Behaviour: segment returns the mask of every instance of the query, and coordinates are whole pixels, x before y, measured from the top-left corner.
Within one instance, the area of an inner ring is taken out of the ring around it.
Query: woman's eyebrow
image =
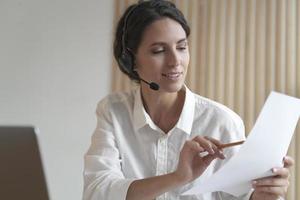
[[[155,42],[150,45],[151,46],[155,46],[168,44],[165,42]],[[187,38],[184,38],[179,40],[178,39],[177,44],[185,42],[187,42]]]
[[[187,43],[188,42],[187,38],[182,38],[184,39],[180,39],[177,43],[177,44],[185,42]]]

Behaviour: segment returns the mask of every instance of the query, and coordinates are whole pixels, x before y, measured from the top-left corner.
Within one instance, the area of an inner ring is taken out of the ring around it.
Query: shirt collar
[[[190,134],[192,128],[194,115],[195,105],[195,98],[193,93],[184,85],[185,93],[185,100],[181,114],[179,119],[175,127],[176,128],[180,129],[186,133],[186,134]],[[135,129],[137,130],[143,127],[148,124],[150,127],[155,126],[152,121],[150,117],[146,111],[143,105],[141,95],[140,87],[138,87],[138,88],[135,92],[135,97],[133,115],[133,121]]]
[[[181,114],[179,119],[176,125],[176,128],[180,129],[185,132],[185,133],[190,135],[194,119],[195,103],[195,97],[193,93],[189,90],[187,86],[184,85],[185,93],[185,100]]]
[[[136,130],[140,129],[141,128],[147,124],[149,123],[149,117],[147,113],[144,108],[142,101],[140,87],[138,87],[135,92],[134,102],[133,119],[133,123]]]

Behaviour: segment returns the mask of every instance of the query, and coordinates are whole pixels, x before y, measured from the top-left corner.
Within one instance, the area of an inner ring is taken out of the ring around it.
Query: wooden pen
[[[234,146],[243,144],[245,142],[243,139],[242,141],[234,142],[230,143],[222,144],[218,146],[221,150],[222,149]]]
[[[222,149],[234,146],[240,145],[244,143],[246,141],[239,141],[237,142],[227,143],[219,145],[218,146],[219,149]],[[199,153],[199,156],[202,157],[207,156],[209,153],[206,151]]]

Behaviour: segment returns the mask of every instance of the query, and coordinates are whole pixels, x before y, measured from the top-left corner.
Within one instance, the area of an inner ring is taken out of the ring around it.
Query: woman
[[[116,200],[179,199],[191,200],[244,199],[258,200],[262,199],[275,200],[285,195],[288,185],[289,167],[293,164],[293,160],[287,156],[284,160],[284,167],[272,169],[277,176],[253,181],[254,190],[242,196],[237,198],[221,192],[215,192],[210,194],[189,196],[179,196],[182,192],[193,186],[195,179],[200,180],[212,174],[217,170],[237,151],[237,147],[229,148],[223,151],[219,148],[222,143],[232,142],[244,139],[244,126],[242,121],[235,113],[224,106],[195,94],[188,89],[184,83],[189,62],[188,38],[190,30],[182,13],[171,3],[167,1],[152,0],[138,3],[129,7],[119,21],[114,44],[114,54],[121,70],[130,78],[141,84],[138,88],[126,93],[119,93],[110,95],[102,100],[97,106],[97,127],[92,138],[92,143],[85,157],[85,175],[84,200]],[[209,152],[206,156],[198,156],[203,151]],[[150,87],[147,81],[151,82]]]

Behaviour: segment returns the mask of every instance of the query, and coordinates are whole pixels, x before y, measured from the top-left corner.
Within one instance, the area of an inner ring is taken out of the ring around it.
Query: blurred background
[[[50,194],[52,200],[81,200],[83,183],[82,177],[83,165],[83,157],[90,143],[90,137],[96,125],[95,111],[97,102],[110,91],[112,25],[114,1],[91,0],[87,1],[74,0],[0,0],[0,125],[33,125],[41,130],[39,137]]]
[[[115,62],[112,58],[112,42],[116,21],[127,6],[137,1],[129,0],[92,0],[88,1],[70,0],[26,0],[0,0],[0,125],[34,125],[40,129],[40,142],[51,200],[81,199],[83,183],[82,179],[83,157],[90,143],[90,138],[96,124],[95,111],[97,102],[111,91],[126,90],[135,85],[119,72]],[[186,83],[194,92],[223,103],[238,113],[244,119],[247,134],[251,129],[268,94],[273,90],[300,98],[300,0],[173,0],[182,11],[188,20],[191,27],[190,46],[191,60]],[[296,164],[292,170],[291,183],[287,199],[292,200],[300,199],[300,191],[295,188],[300,188],[300,132],[298,127],[288,153],[295,158]]]

